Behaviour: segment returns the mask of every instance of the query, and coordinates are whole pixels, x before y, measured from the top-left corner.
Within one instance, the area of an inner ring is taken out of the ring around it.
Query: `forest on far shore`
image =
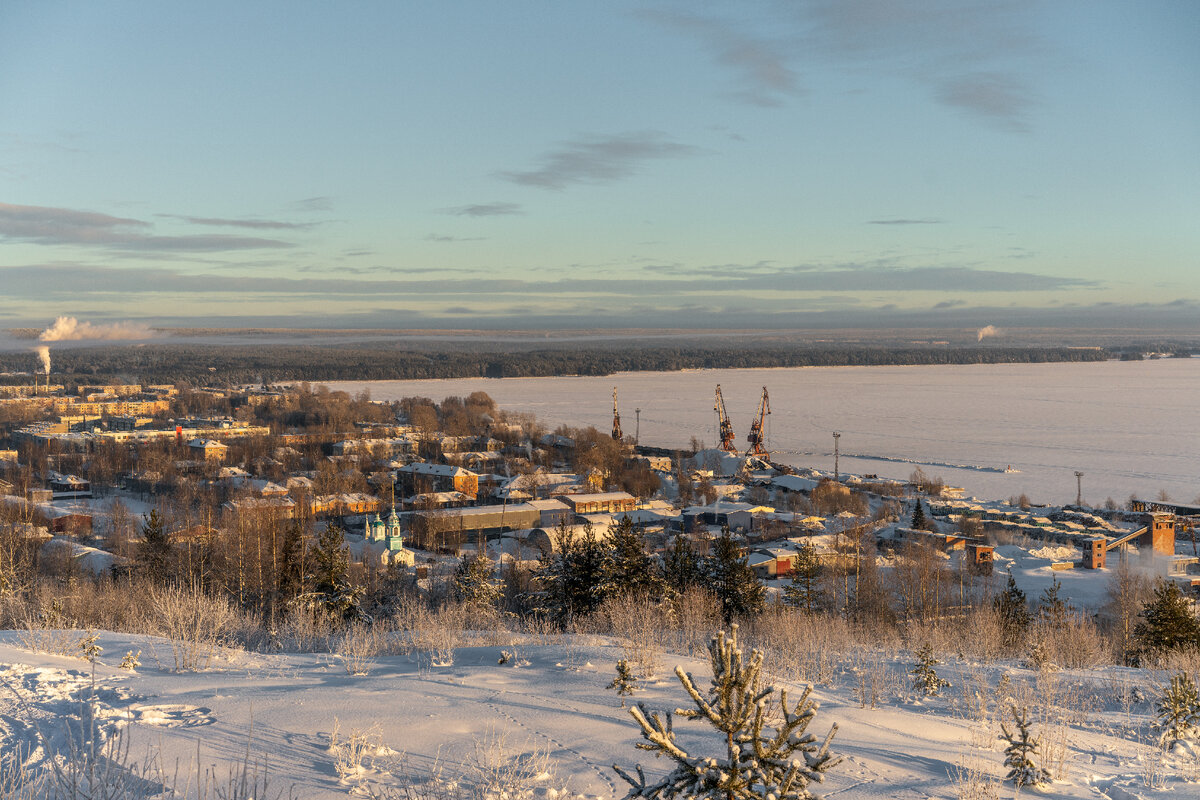
[[[290,381],[395,380],[494,377],[601,376],[618,372],[819,366],[969,364],[1104,361],[1118,355],[1099,348],[1038,347],[968,347],[770,344],[638,346],[580,345],[515,351],[480,341],[478,351],[451,350],[431,351],[385,345],[114,345],[52,349],[52,376],[55,383],[226,384],[269,383]],[[34,352],[0,352],[0,373],[0,384],[27,383],[37,360]]]

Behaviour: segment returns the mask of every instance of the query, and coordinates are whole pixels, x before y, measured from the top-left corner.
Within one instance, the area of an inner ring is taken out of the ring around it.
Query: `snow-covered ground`
[[[439,768],[448,775],[479,767],[528,763],[535,754],[546,754],[552,776],[533,780],[534,796],[553,797],[564,785],[575,795],[621,797],[627,789],[610,766],[643,764],[652,776],[668,766],[634,747],[639,733],[613,690],[606,689],[623,650],[612,640],[581,637],[522,641],[458,648],[452,665],[437,665],[420,653],[375,658],[368,675],[350,676],[337,656],[230,652],[206,672],[175,673],[169,643],[152,637],[102,634],[94,684],[87,661],[30,652],[20,632],[0,631],[0,753],[25,751],[31,769],[68,748],[63,724],[79,718],[86,698],[94,694],[103,730],[123,729],[133,760],[153,749],[167,765],[213,764],[218,775],[245,755],[268,761],[272,790],[292,788],[300,798],[336,798],[421,777]],[[1003,755],[995,713],[1009,701],[1030,705],[1049,752],[1045,762],[1059,773],[1055,784],[1029,795],[1058,798],[1200,797],[1200,762],[1186,749],[1164,756],[1149,745],[1152,686],[1164,676],[1126,668],[1039,674],[1012,664],[983,666],[954,661],[938,669],[953,685],[936,698],[917,698],[908,685],[912,656],[877,654],[843,663],[829,687],[815,692],[822,705],[811,731],[822,737],[833,722],[839,725],[833,748],[846,762],[830,771],[823,793],[841,800],[956,798],[956,777],[965,766],[999,777]],[[680,663],[707,687],[708,661],[667,654],[657,678],[645,682],[634,698],[660,710],[688,705],[671,667]],[[698,750],[719,744],[703,723],[678,721],[676,728],[683,746]],[[366,736],[361,766],[344,764],[347,743]],[[116,667],[125,652],[141,650],[141,666],[131,673]],[[512,656],[505,665],[497,663],[505,650]],[[533,758],[533,775],[544,772]]]
[[[549,427],[592,425],[606,431],[611,423],[613,386],[619,389],[624,431],[631,435],[638,426],[642,444],[684,448],[694,436],[712,445],[717,441],[713,409],[714,387],[720,384],[739,443],[742,448],[764,384],[769,389],[772,413],[767,422],[768,445],[781,462],[833,471],[832,431],[840,431],[841,471],[904,479],[917,466],[978,497],[1005,499],[1025,493],[1036,502],[1063,503],[1076,499],[1075,471],[1083,471],[1083,499],[1099,506],[1109,495],[1121,504],[1133,493],[1151,499],[1162,489],[1181,502],[1191,502],[1199,491],[1200,449],[1194,430],[1194,412],[1200,392],[1200,358],[1130,362],[794,368],[621,373],[603,377],[577,377],[349,382],[330,382],[329,387],[356,393],[368,388],[374,400],[414,396],[443,397],[485,390],[504,410],[532,413]]]

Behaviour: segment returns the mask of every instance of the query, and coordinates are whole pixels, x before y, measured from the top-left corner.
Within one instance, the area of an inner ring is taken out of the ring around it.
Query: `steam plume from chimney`
[[[62,341],[139,339],[152,337],[152,330],[142,323],[128,322],[120,322],[105,324],[94,324],[86,321],[80,322],[75,317],[59,316],[54,323],[39,335],[40,340],[46,342]]]
[[[986,337],[990,337],[999,336],[1003,331],[992,325],[988,325],[977,330],[977,341],[981,341]]]
[[[51,366],[50,353],[49,346],[42,345],[35,348],[40,360],[42,368],[46,375],[49,375]]]

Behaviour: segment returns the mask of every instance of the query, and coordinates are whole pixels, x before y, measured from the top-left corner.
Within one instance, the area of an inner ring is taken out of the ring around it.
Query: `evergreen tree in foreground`
[[[746,557],[741,555],[726,526],[713,544],[712,554],[705,561],[703,571],[709,587],[721,604],[723,617],[728,625],[734,617],[751,615],[760,612],[765,602],[766,589],[748,565]]]
[[[1172,677],[1170,685],[1163,693],[1156,706],[1156,720],[1155,727],[1160,731],[1159,746],[1168,749],[1177,741],[1196,738],[1200,733],[1200,701],[1195,684],[1186,672],[1180,672]]]
[[[139,563],[147,575],[156,582],[165,581],[169,571],[172,551],[168,533],[166,531],[162,518],[156,509],[152,509],[148,515],[144,517],[142,528],[142,540],[139,546],[137,555]]]
[[[495,576],[495,564],[485,553],[464,555],[455,570],[452,589],[455,599],[479,609],[497,609],[501,596],[501,587]]]
[[[312,582],[315,598],[322,609],[336,619],[349,620],[356,618],[360,612],[361,591],[350,584],[349,577],[349,553],[345,547],[343,530],[330,521],[319,535],[312,554],[314,572]]]
[[[1004,766],[1010,769],[1005,778],[1018,787],[1043,785],[1051,782],[1051,776],[1047,770],[1037,765],[1034,759],[1039,755],[1040,738],[1033,736],[1030,730],[1027,709],[1018,709],[1015,705],[1010,708],[1013,720],[1017,727],[1015,733],[1009,731],[1005,724],[1001,722],[1001,735],[1008,743],[1005,752]]]
[[[824,599],[824,594],[820,585],[822,566],[816,554],[815,548],[809,543],[804,543],[799,549],[792,572],[792,580],[783,590],[784,602],[788,605],[810,614],[814,614],[820,609]]]
[[[1003,643],[1006,648],[1011,650],[1021,641],[1030,626],[1031,618],[1025,594],[1017,585],[1010,570],[1005,590],[994,599],[993,607],[999,618]]]
[[[916,530],[926,530],[929,526],[920,498],[918,498],[916,504],[910,523],[910,528]]]
[[[687,540],[680,532],[675,537],[670,548],[665,553],[663,559],[663,576],[668,589],[678,596],[684,594],[689,587],[700,584],[701,578],[701,568],[700,560]]]
[[[1184,595],[1177,584],[1173,581],[1159,580],[1154,589],[1154,598],[1145,605],[1140,615],[1144,620],[1135,626],[1134,635],[1139,645],[1139,654],[1143,656],[1156,652],[1200,646],[1200,623],[1192,612],[1190,602]]]
[[[806,731],[818,707],[809,697],[811,686],[794,705],[789,705],[786,689],[780,691],[776,707],[774,686],[761,686],[762,651],[754,650],[747,664],[738,645],[736,624],[727,638],[723,631],[709,642],[713,679],[707,695],[701,695],[692,676],[679,667],[674,671],[696,708],[675,712],[686,719],[705,720],[720,733],[726,748],[722,756],[692,755],[676,742],[671,713],[650,712],[643,703],[629,709],[645,740],[635,746],[675,762],[674,770],[657,783],[647,784],[642,767],[636,767],[636,778],[615,764],[614,769],[632,788],[627,796],[671,800],[700,797],[710,800],[815,800],[816,796],[808,790],[809,783],[822,781],[824,773],[842,760],[828,751],[838,726],[834,724],[822,742]],[[768,727],[767,719],[780,719],[778,727]]]
[[[927,696],[938,696],[941,689],[951,686],[950,682],[938,676],[934,668],[940,663],[934,656],[932,646],[926,643],[917,653],[917,663],[910,672],[914,677],[913,686],[913,691],[920,691]]]
[[[624,594],[658,598],[664,589],[664,582],[658,571],[655,561],[646,551],[643,531],[635,525],[628,516],[624,516],[617,525],[610,530],[608,541],[609,546],[607,562],[605,566],[605,594],[609,596]]]
[[[613,681],[608,684],[606,688],[616,690],[618,696],[625,696],[632,695],[637,688],[637,679],[628,661],[623,658],[616,663],[616,676]]]

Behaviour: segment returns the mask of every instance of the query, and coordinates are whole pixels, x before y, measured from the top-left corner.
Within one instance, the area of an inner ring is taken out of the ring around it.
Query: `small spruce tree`
[[[762,651],[753,651],[747,664],[737,641],[737,625],[728,637],[723,631],[709,642],[713,679],[707,695],[700,693],[692,676],[679,667],[674,671],[696,708],[676,711],[683,718],[703,720],[720,732],[726,750],[722,756],[692,755],[677,742],[670,713],[650,712],[642,702],[629,709],[645,740],[636,747],[668,758],[675,763],[675,769],[656,783],[648,784],[639,764],[636,777],[614,764],[615,771],[632,786],[628,798],[731,800],[815,800],[807,785],[822,780],[825,772],[842,761],[828,750],[838,725],[834,724],[822,742],[805,730],[814,719],[818,704],[809,699],[811,685],[794,705],[789,704],[786,690],[780,690],[777,707],[774,687],[761,685]],[[767,720],[779,720],[778,727],[768,728]]]
[[[783,596],[785,604],[811,614],[819,610],[824,600],[824,594],[820,585],[822,566],[816,554],[815,548],[809,543],[804,543],[799,549],[793,570],[791,583],[783,588]]]
[[[622,697],[632,695],[637,688],[637,679],[628,661],[623,658],[616,663],[616,677],[610,682],[606,688],[616,690],[617,694]]]
[[[361,590],[351,584],[349,578],[349,553],[345,546],[343,530],[330,521],[319,535],[313,551],[312,561],[314,569],[313,581],[314,594],[319,606],[336,619],[351,620],[360,616]]]
[[[993,606],[999,617],[1004,648],[1011,650],[1019,644],[1030,626],[1031,618],[1025,594],[1017,585],[1010,570],[1005,590],[994,599]]]
[[[1061,597],[1061,582],[1054,576],[1051,585],[1044,590],[1039,601],[1038,615],[1039,621],[1057,631],[1066,625],[1071,609]]]
[[[924,530],[928,528],[928,522],[920,499],[918,498],[916,504],[910,523],[910,528],[916,530]]]
[[[912,690],[921,692],[927,696],[938,696],[942,688],[947,688],[951,686],[950,682],[938,676],[934,668],[941,663],[934,656],[932,646],[926,643],[917,653],[917,663],[910,672],[914,677]]]
[[[1140,656],[1168,650],[1200,646],[1200,622],[1192,612],[1190,602],[1174,581],[1159,580],[1154,589],[1154,597],[1139,614],[1144,620],[1136,625],[1134,635],[1138,642]]]
[[[677,595],[682,595],[691,587],[701,582],[700,560],[691,546],[681,533],[677,533],[670,546],[663,555],[663,576],[668,590]]]
[[[749,566],[746,557],[740,553],[726,525],[719,537],[714,541],[711,555],[704,561],[704,574],[710,588],[721,604],[724,621],[728,624],[736,617],[753,615],[761,611],[765,602],[766,589]]]
[[[1039,756],[1040,738],[1031,734],[1027,708],[1018,709],[1014,704],[1010,710],[1017,730],[1012,733],[1002,721],[1001,726],[1001,736],[1006,742],[1004,765],[1010,769],[1005,779],[1018,787],[1043,785],[1051,782],[1051,776],[1046,769],[1037,765],[1035,758]]]
[[[464,555],[455,571],[452,589],[454,598],[477,609],[486,610],[498,608],[502,593],[501,586],[495,575],[495,563],[486,555],[481,553],[477,555]]]
[[[633,523],[627,515],[609,530],[607,558],[604,568],[605,595],[634,595],[640,597],[661,597],[665,584],[654,559],[646,550],[644,531]]]
[[[172,547],[162,518],[157,509],[153,509],[144,518],[142,528],[142,540],[138,549],[137,558],[140,566],[151,580],[159,582],[166,580],[171,562]]]
[[[1159,732],[1159,746],[1168,749],[1177,741],[1196,738],[1200,733],[1200,699],[1195,684],[1186,672],[1180,672],[1172,677],[1170,684],[1164,691],[1156,706],[1156,721],[1155,726]]]

